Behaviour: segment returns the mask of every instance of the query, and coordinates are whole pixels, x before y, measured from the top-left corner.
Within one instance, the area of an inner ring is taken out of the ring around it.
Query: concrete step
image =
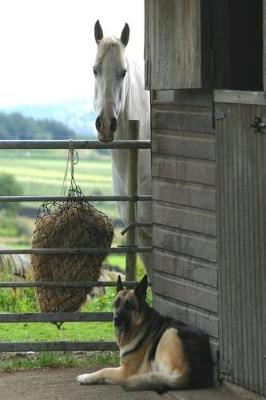
[[[167,392],[161,396],[161,400],[259,400],[264,398],[252,393],[243,390],[242,393],[237,393],[224,386],[223,388],[212,388],[191,390]]]

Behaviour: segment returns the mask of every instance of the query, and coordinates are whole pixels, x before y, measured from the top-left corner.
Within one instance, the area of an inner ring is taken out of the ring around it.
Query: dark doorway
[[[263,7],[262,0],[214,0],[214,7],[213,25],[214,39],[213,47],[214,51],[214,62],[215,68],[214,75],[215,87],[219,89],[224,89],[252,91],[263,91],[263,23],[262,19],[263,11]]]

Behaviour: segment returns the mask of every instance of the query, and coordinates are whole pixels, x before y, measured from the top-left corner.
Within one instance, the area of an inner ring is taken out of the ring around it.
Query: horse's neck
[[[136,64],[131,61],[128,65],[128,87],[125,104],[124,110],[120,114],[118,121],[118,131],[116,135],[117,139],[120,139],[124,140],[129,139],[128,134],[128,120],[140,120],[140,135],[139,139],[147,139],[150,137],[149,114],[149,94],[144,89],[144,79],[141,73]]]
[[[124,110],[120,114],[118,120],[118,128],[115,135],[117,140],[125,140],[129,139],[128,128],[129,120],[140,120],[139,135],[139,139],[150,139],[150,122],[149,99],[149,93],[144,90],[144,80],[139,70],[135,69],[135,65],[130,65],[129,70],[128,83],[128,87]],[[115,193],[125,195],[127,191],[128,167],[128,150],[111,150],[112,160],[113,182]],[[144,155],[145,150],[140,150],[139,155],[139,163],[143,165],[141,170],[141,175],[150,173],[148,172],[150,163],[149,158],[146,153]],[[149,190],[148,184],[143,180],[143,176],[139,176],[140,181],[143,181],[147,187],[146,190]]]

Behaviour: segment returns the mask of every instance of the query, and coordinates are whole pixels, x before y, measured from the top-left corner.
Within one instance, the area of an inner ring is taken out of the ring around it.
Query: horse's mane
[[[129,119],[133,119],[140,120],[144,118],[149,118],[149,115],[144,117],[144,113],[149,109],[149,94],[145,91],[144,78],[143,72],[138,64],[132,60],[128,58],[129,75],[129,79],[128,102],[128,115]]]

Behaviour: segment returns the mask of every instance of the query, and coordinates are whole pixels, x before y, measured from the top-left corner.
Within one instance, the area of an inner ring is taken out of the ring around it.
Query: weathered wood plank
[[[154,109],[152,112],[152,127],[155,129],[162,129],[179,131],[196,132],[200,132],[213,134],[213,127],[212,114],[206,111],[204,112],[195,112],[181,111],[177,109],[174,111],[170,111]]]
[[[202,310],[198,310],[194,308],[180,304],[175,303],[168,297],[163,297],[155,293],[154,298],[154,308],[162,314],[192,325],[198,327],[204,331],[210,336],[217,339],[218,337],[218,317],[211,313],[206,312],[202,312]]]
[[[215,90],[214,93],[214,101],[217,103],[235,104],[260,105],[266,105],[266,99],[264,93],[260,92],[243,91],[231,90]]]
[[[188,90],[184,89],[179,90],[159,90],[153,91],[153,97],[152,102],[154,106],[157,103],[162,104],[170,102],[180,106],[185,106],[196,107],[200,108],[205,107],[211,109],[212,105],[212,95],[211,91],[207,90],[197,89],[190,89]]]
[[[30,322],[103,322],[112,321],[114,315],[110,312],[99,312],[91,313],[69,312],[52,312],[48,313],[0,313],[0,323],[7,323]]]
[[[194,259],[190,256],[184,256],[164,250],[158,249],[155,248],[153,252],[153,270],[159,271],[200,283],[217,288],[217,268],[216,264],[198,260],[199,259]]]
[[[186,105],[194,107],[204,107],[209,108],[211,113],[212,104],[213,100],[212,90],[196,89],[194,90],[192,89],[188,90],[177,90],[173,93],[175,93],[175,103],[182,106]]]
[[[205,58],[208,58],[208,49],[203,51],[203,46],[207,41],[206,34],[209,25],[202,14],[202,7],[203,1],[193,0],[180,0],[177,2],[173,0],[155,0],[146,2],[146,13],[145,40],[145,54],[146,60],[149,64],[149,75],[146,80],[149,84],[148,89],[169,89],[192,88],[199,88],[203,86],[210,77],[209,68],[205,62]],[[201,39],[204,33],[204,40]]]
[[[193,158],[193,159],[208,160],[214,161],[216,155],[215,146],[215,142],[212,137],[205,139],[186,136],[181,136],[169,134],[169,131],[165,130],[154,130],[153,133],[152,149],[153,153],[158,153],[162,155],[168,155]]]
[[[171,298],[179,302],[184,305],[190,305],[213,313],[217,313],[217,294],[216,290],[206,287],[202,285],[198,285],[192,282],[172,277],[166,276],[157,272],[154,272],[153,275],[154,282],[153,287],[153,292],[158,295],[165,296],[166,295],[169,299]]]
[[[154,177],[158,177],[163,178],[179,180],[193,183],[197,183],[214,186],[216,181],[216,172],[215,163],[207,161],[184,159],[178,159],[173,156],[166,156],[155,154],[153,154],[152,165],[152,173]]]
[[[154,177],[152,187],[152,191],[153,199],[156,200],[177,204],[208,210],[216,210],[216,193],[215,188],[187,183],[179,182],[172,182],[161,180]]]
[[[156,247],[176,252],[185,255],[191,256],[212,262],[216,262],[216,239],[212,238],[208,238],[197,235],[190,235],[186,233],[172,230],[160,227],[155,225],[153,228],[153,246]]]
[[[0,342],[0,352],[23,352],[32,351],[36,352],[57,351],[117,351],[119,346],[114,342],[106,342],[103,341],[99,342],[12,342],[14,343],[6,342]]]
[[[184,208],[175,206],[164,205],[155,201],[153,205],[153,223],[189,231],[201,233],[215,237],[216,237],[216,215],[212,212],[208,211],[196,210],[188,208]]]

